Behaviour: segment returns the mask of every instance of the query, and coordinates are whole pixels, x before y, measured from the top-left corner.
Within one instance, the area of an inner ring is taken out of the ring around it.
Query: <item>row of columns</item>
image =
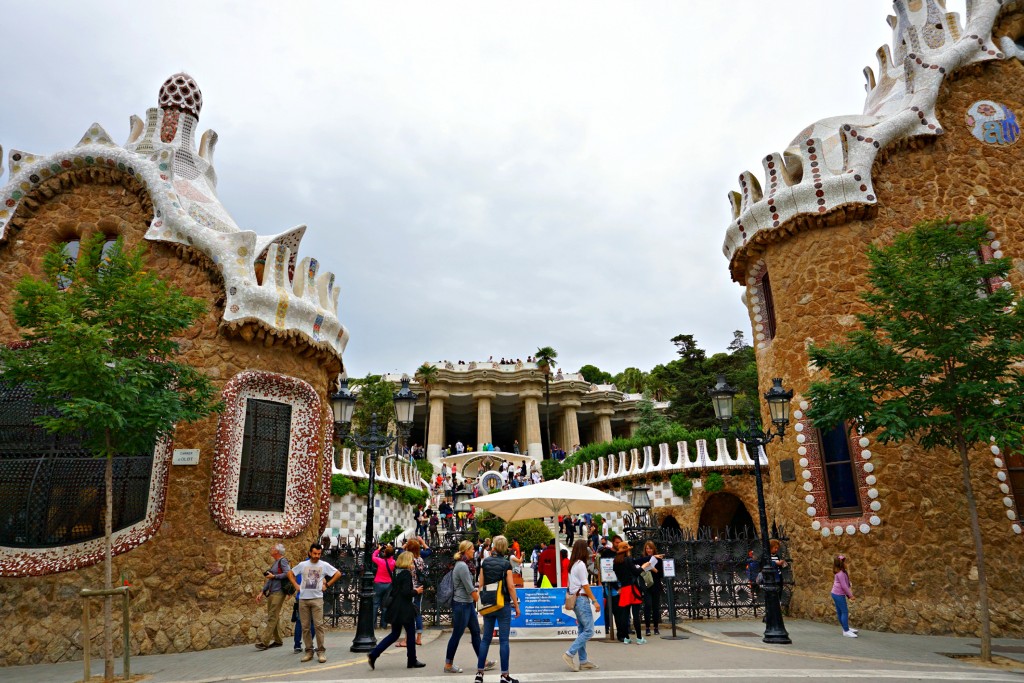
[[[543,458],[543,451],[539,405],[543,392],[531,390],[518,394],[523,400],[523,413],[520,422],[519,443],[525,445],[524,452],[539,459]],[[446,441],[444,409],[446,399],[450,396],[447,392],[436,390],[431,393],[429,423],[427,433],[427,458],[435,463],[439,460]],[[562,409],[561,418],[553,423],[554,440],[568,450],[581,444],[577,410],[582,404],[578,401],[567,401],[559,404]],[[481,390],[473,393],[477,411],[477,437],[476,450],[481,451],[485,443],[493,443],[491,409],[495,391]],[[594,412],[597,419],[593,427],[590,442],[607,442],[612,440],[611,419],[615,412],[611,405],[600,404]]]

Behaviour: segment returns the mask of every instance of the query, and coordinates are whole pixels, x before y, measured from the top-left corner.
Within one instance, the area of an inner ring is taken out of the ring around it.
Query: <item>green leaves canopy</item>
[[[61,244],[46,254],[43,279],[27,277],[18,283],[13,315],[29,345],[14,350],[0,347],[0,382],[25,385],[42,401],[57,409],[39,422],[47,431],[58,433],[85,432],[87,445],[95,454],[134,453],[152,450],[153,439],[170,435],[177,423],[194,421],[219,408],[213,401],[214,390],[207,377],[189,365],[174,360],[180,350],[176,339],[207,310],[203,301],[189,297],[145,269],[142,246],[126,252],[120,239],[104,253],[104,236],[100,234],[83,242],[78,260],[69,259]],[[69,285],[62,292],[57,280]]]
[[[870,289],[861,296],[868,310],[857,315],[862,328],[849,333],[845,341],[810,347],[810,358],[829,378],[811,383],[808,394],[813,404],[808,414],[818,425],[832,425],[851,418],[882,442],[915,438],[926,450],[938,446],[957,449],[961,439],[968,444],[988,443],[992,437],[1004,449],[1019,447],[1024,436],[1024,381],[1020,364],[1024,359],[1024,317],[1011,289],[990,285],[1005,277],[1010,267],[1009,258],[983,260],[979,256],[988,229],[984,217],[960,224],[938,221],[919,224],[912,231],[899,235],[889,247],[871,246],[868,253]]]

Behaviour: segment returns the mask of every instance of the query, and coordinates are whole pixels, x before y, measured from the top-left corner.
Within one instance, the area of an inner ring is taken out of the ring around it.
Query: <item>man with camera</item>
[[[279,543],[271,549],[270,555],[274,559],[271,565],[263,574],[265,582],[261,591],[256,598],[257,605],[267,599],[267,621],[259,636],[255,647],[260,650],[282,646],[282,630],[280,624],[280,615],[285,596],[285,583],[291,588],[288,578],[288,574],[291,569],[288,561],[284,556],[285,546]]]

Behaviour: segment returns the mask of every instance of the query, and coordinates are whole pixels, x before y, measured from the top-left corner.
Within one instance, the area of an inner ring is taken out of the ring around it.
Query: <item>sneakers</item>
[[[281,642],[273,642],[267,646],[268,649],[273,648],[280,647],[284,644]]]
[[[580,669],[576,662],[574,658],[567,653],[562,653],[562,659],[572,671],[579,671]]]
[[[647,640],[644,638],[639,638],[635,641],[638,645],[642,645],[647,644]]]
[[[630,638],[624,638],[622,641],[623,644],[630,644],[631,641]]]
[[[660,630],[657,628],[655,628],[653,632],[655,636],[661,635],[660,634]]]
[[[850,628],[849,631],[855,634],[859,634],[859,629],[854,628]]]
[[[407,662],[407,668],[422,668],[426,667],[426,664],[418,660],[416,660]]]
[[[309,651],[305,653],[305,655],[301,658],[300,662],[307,662],[312,660],[314,655],[313,651]]]
[[[268,646],[265,644],[261,642],[255,644],[255,648],[260,651],[267,650]]]
[[[295,647],[294,649],[294,653],[296,654],[300,654],[303,652],[303,648],[301,647]]]
[[[497,663],[493,660],[487,660],[485,663],[484,669],[485,671],[489,671],[494,669]]]
[[[323,651],[320,651],[318,655],[318,662],[321,663],[326,663],[327,661],[326,655],[325,655]]]
[[[852,630],[848,630],[843,632],[843,636],[852,638],[856,638],[858,637],[857,633]]]
[[[645,631],[645,635],[646,637],[650,637],[651,635],[651,630],[650,628],[646,628]]]
[[[500,683],[520,683],[519,679],[514,678],[509,674],[502,674],[500,679]]]
[[[579,668],[582,670],[590,670],[600,668],[596,664],[590,661],[587,661],[580,663]]]

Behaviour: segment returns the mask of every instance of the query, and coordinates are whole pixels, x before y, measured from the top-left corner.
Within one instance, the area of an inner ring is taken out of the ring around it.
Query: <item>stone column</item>
[[[612,439],[611,418],[614,414],[614,410],[611,407],[595,410],[595,414],[598,418],[598,421],[595,436],[597,442],[610,442]]]
[[[484,443],[492,443],[491,401],[495,394],[493,391],[478,391],[473,393],[473,395],[477,402],[477,440],[476,451],[483,451]]]
[[[427,459],[437,467],[440,467],[441,452],[444,446],[444,406],[445,400],[448,396],[447,392],[440,391],[435,389],[430,395],[430,412],[427,439]]]
[[[524,399],[524,416],[526,436],[525,452],[531,456],[540,459],[544,459],[539,414],[539,399],[542,392],[533,390],[529,390],[521,393]]]
[[[631,439],[634,436],[639,426],[638,420],[631,419],[627,421],[628,434]]]
[[[577,415],[576,411],[581,404],[577,401],[562,402],[563,412],[563,427],[562,431],[565,442],[563,446],[569,454],[573,448],[577,445],[581,445]]]

